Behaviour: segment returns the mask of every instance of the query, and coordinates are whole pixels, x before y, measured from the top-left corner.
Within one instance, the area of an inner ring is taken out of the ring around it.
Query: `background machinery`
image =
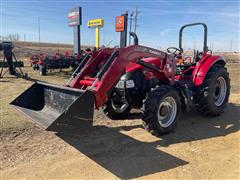
[[[54,55],[53,56],[41,53],[42,54],[35,54],[30,57],[30,64],[33,69],[34,70],[38,70],[40,75],[46,75],[49,70],[58,69],[63,69],[70,68],[75,69],[79,64],[87,53],[88,53],[92,50],[89,49],[89,50],[85,52],[82,50],[80,55],[77,54],[71,55],[70,56],[68,52],[65,53],[65,55],[57,53]]]
[[[18,61],[13,52],[13,50],[14,46],[13,46],[12,42],[6,41],[4,41],[0,43],[0,51],[4,52],[3,53],[3,59],[4,60],[0,61],[0,69],[1,67],[0,74],[0,78],[4,76],[8,71],[10,75],[14,75],[20,77],[24,77],[28,75],[24,75],[23,71],[22,71],[21,67],[24,67],[24,65],[23,61]],[[4,67],[5,68],[9,68],[4,72],[3,71]]]
[[[84,58],[65,87],[58,86],[50,84],[38,82],[33,85],[10,103],[14,107],[22,112],[31,118],[40,125],[49,130],[56,130],[55,127],[63,127],[70,122],[78,122],[93,119],[94,106],[97,109],[103,106],[103,111],[109,118],[114,119],[127,118],[132,108],[142,109],[143,125],[148,131],[157,136],[171,132],[174,128],[180,116],[181,111],[188,111],[194,106],[203,114],[210,116],[217,116],[222,113],[228,101],[230,90],[230,84],[229,75],[225,66],[226,63],[223,57],[212,55],[207,46],[207,26],[203,23],[186,24],[180,29],[179,42],[179,48],[173,47],[168,48],[166,52],[139,45],[137,36],[133,33],[134,45],[122,48],[113,49],[109,48],[100,49]],[[189,61],[189,57],[185,60],[182,42],[182,33],[186,27],[202,25],[204,29],[204,43],[202,52],[195,51],[194,57]]]

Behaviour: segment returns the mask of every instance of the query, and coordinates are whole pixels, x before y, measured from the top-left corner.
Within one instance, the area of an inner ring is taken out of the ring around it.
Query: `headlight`
[[[132,80],[127,80],[126,83],[126,88],[134,88],[135,86],[134,81]]]
[[[124,89],[124,81],[121,81],[121,80],[117,83],[116,88],[120,89]]]
[[[117,83],[116,88],[120,89],[129,88],[134,88],[135,86],[134,81],[133,80],[129,80],[125,81],[121,80]],[[126,82],[126,86],[125,84]]]

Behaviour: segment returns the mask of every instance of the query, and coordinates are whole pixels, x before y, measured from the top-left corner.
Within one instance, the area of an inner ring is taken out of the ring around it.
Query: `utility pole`
[[[138,25],[137,24],[137,19],[140,12],[139,10],[138,12],[138,7],[136,7],[135,14],[135,20],[134,33],[136,33],[136,29]]]
[[[38,36],[39,44],[41,40],[41,36],[39,35],[41,35],[40,32],[40,18],[38,16]]]
[[[24,41],[26,41],[26,34],[24,32]]]
[[[233,40],[234,39],[231,39],[230,44],[230,52],[232,52]]]
[[[132,30],[132,23],[134,12],[132,12],[130,16],[130,27],[129,31],[131,32]],[[131,36],[129,34],[129,46],[131,43]]]

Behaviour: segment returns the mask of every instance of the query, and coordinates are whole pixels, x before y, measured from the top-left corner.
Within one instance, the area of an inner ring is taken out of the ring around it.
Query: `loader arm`
[[[116,84],[125,71],[125,67],[131,62],[138,62],[136,61],[142,58],[153,57],[158,57],[163,63],[162,69],[158,69],[169,79],[170,83],[174,81],[175,69],[176,69],[175,65],[174,58],[173,56],[161,51],[147,47],[137,45],[133,45],[125,48],[120,49],[116,49],[113,53],[115,53],[116,54],[109,67],[104,70],[104,72],[99,73],[96,78],[96,81],[98,81],[98,85],[93,87],[92,91],[94,92],[95,96],[95,107],[98,108],[100,107],[107,101],[109,92]],[[109,61],[111,60],[111,56],[108,60]],[[102,75],[102,77],[99,76]]]
[[[78,88],[78,89],[82,88],[81,84],[79,83],[80,81],[81,80],[88,75],[94,72],[99,64],[108,60],[106,59],[112,54],[113,50],[114,49],[108,48],[106,48],[94,53],[91,58],[80,71],[80,72],[72,81],[69,86],[73,88]]]

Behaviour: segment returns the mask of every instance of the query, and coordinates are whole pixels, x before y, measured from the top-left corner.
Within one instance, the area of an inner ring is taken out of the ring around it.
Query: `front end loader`
[[[127,118],[132,108],[142,109],[142,114],[143,126],[154,135],[158,135],[170,133],[174,128],[180,116],[182,110],[187,111],[195,107],[203,114],[210,116],[217,116],[222,113],[228,101],[230,90],[230,82],[228,73],[225,67],[226,61],[220,56],[213,56],[207,47],[207,26],[203,23],[186,24],[180,29],[179,44],[179,48],[171,47],[165,52],[144,46],[138,45],[138,39],[135,33],[130,33],[134,38],[134,45],[122,48],[108,48],[100,49],[84,58],[67,83],[64,87],[50,84],[37,82],[28,89],[13,101],[10,104],[17,109],[48,130],[58,131],[59,128],[64,127],[69,124],[76,126],[79,122],[92,121],[94,110],[102,107],[105,114],[112,119],[118,119]],[[196,52],[193,57],[185,56],[182,46],[182,34],[185,27],[202,25],[204,29],[204,46],[202,52]]]
[[[160,57],[164,63],[172,63],[171,57],[166,53],[143,46],[134,45],[121,49],[112,49],[108,48],[100,50],[90,57],[86,57],[73,74],[72,78],[69,81],[66,86],[59,86],[51,84],[39,82],[34,83],[31,87],[10,103],[14,108],[20,111],[29,117],[39,125],[48,130],[52,130],[52,127],[56,125],[60,126],[68,124],[69,121],[88,120],[93,120],[94,104],[96,109],[100,107],[108,100],[108,96],[113,88],[124,73],[126,65],[131,62],[133,62],[143,57]],[[162,73],[166,79],[171,78],[173,79],[172,73],[165,74],[162,69]]]

